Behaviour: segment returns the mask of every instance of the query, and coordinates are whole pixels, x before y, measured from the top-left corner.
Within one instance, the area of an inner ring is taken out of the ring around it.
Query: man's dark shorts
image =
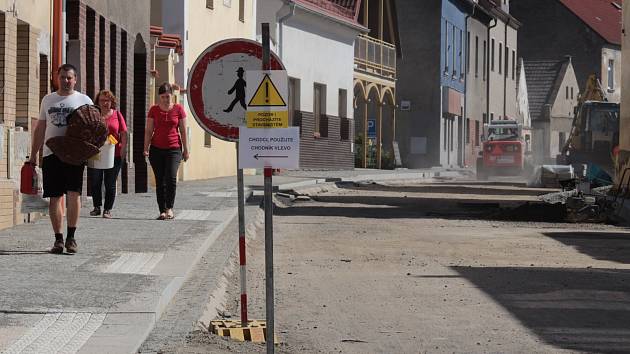
[[[84,164],[80,166],[72,165],[62,162],[56,155],[52,154],[43,158],[42,168],[43,180],[43,197],[60,197],[69,191],[81,193],[82,191]]]

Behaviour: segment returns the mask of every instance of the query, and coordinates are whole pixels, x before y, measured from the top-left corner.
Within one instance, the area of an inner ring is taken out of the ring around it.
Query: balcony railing
[[[359,35],[355,41],[355,53],[354,57],[355,69],[357,71],[379,76],[385,79],[396,80],[396,47],[389,43],[364,35]]]

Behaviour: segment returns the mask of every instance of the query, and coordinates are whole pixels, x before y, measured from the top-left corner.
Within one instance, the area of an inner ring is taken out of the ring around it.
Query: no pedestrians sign
[[[249,87],[248,72],[259,70],[262,66],[262,45],[255,41],[244,39],[229,39],[213,44],[201,53],[191,68],[188,83],[188,102],[195,119],[205,131],[220,139],[231,141],[238,141],[239,135],[239,127],[246,125],[246,113],[248,109],[246,98],[246,91]],[[280,60],[275,54],[271,53],[270,63],[272,71],[285,69]],[[261,82],[257,80],[252,85],[258,86]],[[273,82],[278,87],[283,85]],[[286,95],[282,97],[286,101]]]

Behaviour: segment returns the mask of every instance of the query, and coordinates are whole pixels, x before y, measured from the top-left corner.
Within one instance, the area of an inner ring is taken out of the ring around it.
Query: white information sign
[[[299,127],[264,129],[240,127],[239,136],[239,164],[238,168],[299,168]]]

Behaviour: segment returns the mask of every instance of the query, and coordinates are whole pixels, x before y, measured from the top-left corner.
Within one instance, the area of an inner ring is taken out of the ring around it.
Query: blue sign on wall
[[[376,138],[376,120],[374,119],[368,119],[367,124],[367,132],[368,138]]]

